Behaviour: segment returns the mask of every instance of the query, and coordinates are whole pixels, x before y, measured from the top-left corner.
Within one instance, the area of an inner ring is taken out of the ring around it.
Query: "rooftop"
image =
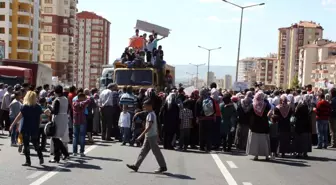
[[[308,28],[316,28],[321,29],[323,30],[322,26],[318,23],[311,21],[300,21],[300,22],[292,24],[290,27],[285,27],[279,28],[279,30],[286,29],[301,27]]]
[[[315,64],[336,64],[336,56],[332,56],[330,57],[325,60],[318,62],[312,63]]]

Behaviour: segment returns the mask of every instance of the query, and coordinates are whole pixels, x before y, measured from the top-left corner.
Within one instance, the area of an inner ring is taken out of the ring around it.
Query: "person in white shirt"
[[[6,92],[6,89],[4,88],[4,84],[0,83],[0,108],[1,106],[3,97]]]
[[[118,124],[120,128],[120,130],[122,137],[122,145],[126,145],[126,143],[130,143],[131,135],[131,118],[130,114],[127,110],[127,105],[124,105],[123,107],[123,111],[120,113],[119,122]]]
[[[279,91],[275,91],[274,94],[275,97],[273,98],[272,103],[275,107],[276,106],[279,105],[280,101],[280,92]]]

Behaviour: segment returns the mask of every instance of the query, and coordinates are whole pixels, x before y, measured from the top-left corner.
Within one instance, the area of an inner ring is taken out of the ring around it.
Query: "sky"
[[[208,55],[207,51],[197,47],[202,46],[208,48],[213,48],[222,47],[221,50],[212,51],[210,65],[236,66],[240,18],[240,9],[235,7],[220,0],[79,0],[78,7],[79,11],[90,11],[102,16],[111,22],[110,45],[110,63],[120,56],[127,45],[130,37],[134,35],[134,28],[138,19],[171,29],[171,34],[166,38],[158,42],[163,48],[165,55],[165,60],[170,64],[175,65],[192,63],[197,64],[207,63]],[[230,1],[243,6],[254,4],[265,3],[265,5],[251,8],[244,10],[241,50],[240,59],[247,57],[263,57],[270,53],[277,52],[278,34],[278,28],[282,27],[286,27],[301,20],[319,22],[324,29],[324,38],[336,40],[336,0],[254,0],[253,2],[248,0],[232,0]]]

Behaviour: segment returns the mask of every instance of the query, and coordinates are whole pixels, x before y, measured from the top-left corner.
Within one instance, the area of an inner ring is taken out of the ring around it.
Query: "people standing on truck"
[[[49,84],[45,84],[44,86],[43,84],[43,89],[41,90],[39,94],[39,98],[46,98],[48,94],[49,89],[49,87],[50,89]]]
[[[9,108],[11,101],[11,96],[14,90],[12,86],[8,86],[6,91],[2,99],[1,110],[2,113],[0,121],[1,124],[5,123],[4,127],[2,128],[5,128],[5,131],[8,131],[11,124],[9,114]]]

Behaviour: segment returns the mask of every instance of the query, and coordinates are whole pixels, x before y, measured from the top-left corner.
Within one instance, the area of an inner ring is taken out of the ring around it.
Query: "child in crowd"
[[[180,148],[178,149],[186,151],[188,147],[190,139],[190,134],[192,126],[193,113],[191,109],[191,105],[190,101],[186,100],[183,103],[183,108],[181,108],[179,117],[180,117],[181,122],[180,129],[180,138],[179,142]]]
[[[45,125],[50,121],[49,116],[44,113],[46,109],[47,110],[48,109],[47,102],[46,98],[41,98],[39,101],[39,105],[41,106],[43,114],[41,116],[42,119],[41,120],[40,129],[39,127],[38,143],[42,150],[42,151],[46,152],[46,144],[47,138],[44,132]]]
[[[143,131],[145,126],[146,117],[147,115],[145,111],[140,112],[142,111],[140,109],[136,109],[135,114],[133,118],[132,130],[133,134],[132,141],[132,145],[136,142],[137,147],[142,146],[143,140],[137,141],[136,140],[140,135]]]
[[[126,145],[126,143],[130,143],[131,133],[131,119],[130,114],[127,110],[127,105],[123,105],[123,109],[121,113],[120,112],[119,122],[118,126],[119,125],[122,138],[122,145]]]
[[[79,98],[77,100],[73,102],[73,130],[74,134],[73,141],[73,155],[76,156],[78,151],[78,143],[80,146],[80,153],[81,157],[85,156],[84,152],[85,148],[86,124],[86,119],[85,110],[91,101],[92,100],[88,99],[86,95],[82,93],[79,93],[77,97]]]
[[[10,103],[9,108],[9,116],[12,123],[20,112],[21,108],[22,105],[20,101],[21,97],[21,92],[15,92],[14,95],[14,100]],[[11,145],[12,147],[17,146],[18,143],[17,142],[19,132],[16,130],[19,130],[15,127],[17,127],[17,124],[14,124],[11,131]]]
[[[270,132],[269,131],[270,136],[270,140],[271,158],[274,159],[278,156],[277,151],[278,153],[278,147],[279,143],[278,136],[278,118],[274,113],[272,110],[269,114],[269,118]]]

